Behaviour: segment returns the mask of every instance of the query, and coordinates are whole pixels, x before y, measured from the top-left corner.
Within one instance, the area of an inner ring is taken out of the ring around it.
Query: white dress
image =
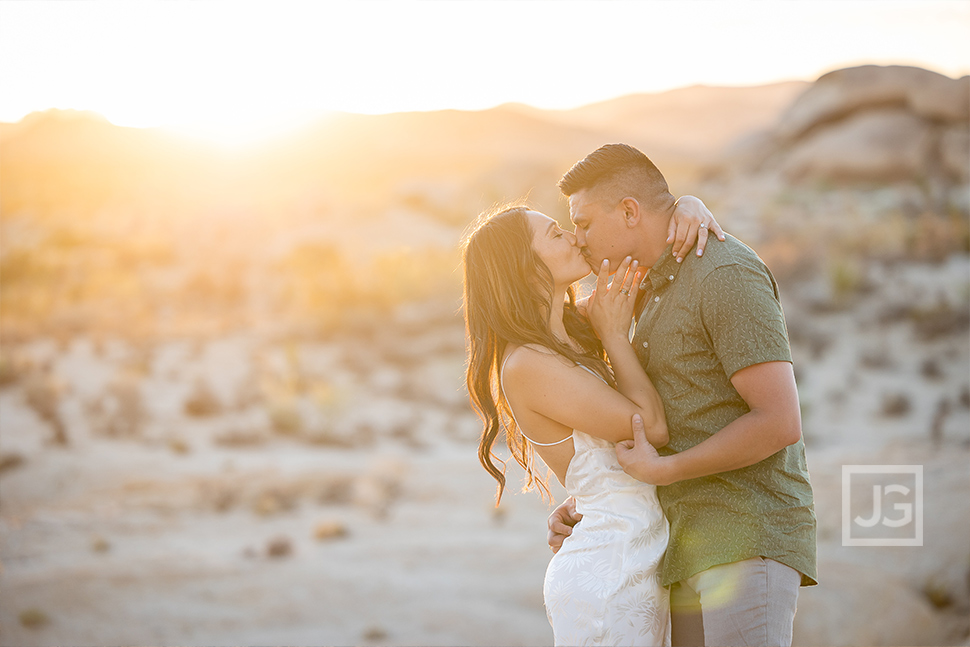
[[[565,488],[576,501],[577,511],[584,516],[549,563],[544,580],[544,602],[557,646],[576,645],[605,646],[609,645],[670,646],[669,593],[660,583],[659,569],[668,542],[668,525],[654,487],[627,475],[617,461],[614,443],[573,430],[574,454],[566,471]]]
[[[670,645],[670,631],[668,591],[660,585],[659,569],[668,541],[668,525],[656,495],[656,488],[636,480],[623,472],[617,461],[613,443],[574,430],[572,437],[576,451],[567,470],[565,484],[568,493],[576,499],[577,507],[583,518],[552,559],[547,569],[544,584],[544,598],[556,645]]]

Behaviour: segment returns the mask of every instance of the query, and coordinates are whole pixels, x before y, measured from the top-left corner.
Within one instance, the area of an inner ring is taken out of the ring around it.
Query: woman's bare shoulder
[[[540,374],[548,375],[548,371],[559,371],[577,366],[568,359],[553,350],[538,344],[526,344],[519,346],[511,346],[506,350],[504,362],[504,375],[522,378],[536,377]]]

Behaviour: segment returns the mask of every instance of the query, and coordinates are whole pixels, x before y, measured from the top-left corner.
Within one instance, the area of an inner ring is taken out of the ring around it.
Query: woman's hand
[[[638,261],[634,261],[628,256],[619,265],[613,279],[612,284],[608,284],[609,262],[605,258],[598,274],[596,288],[589,298],[587,309],[588,317],[597,335],[605,346],[615,339],[622,339],[624,343],[629,343],[629,332],[635,303],[643,273],[639,271]]]
[[[701,256],[705,250],[708,238],[708,231],[713,231],[720,241],[725,241],[724,233],[710,211],[701,200],[693,196],[682,196],[675,203],[675,208],[669,223],[667,243],[672,245],[672,252],[677,262],[681,262],[696,241],[697,245],[697,255]]]

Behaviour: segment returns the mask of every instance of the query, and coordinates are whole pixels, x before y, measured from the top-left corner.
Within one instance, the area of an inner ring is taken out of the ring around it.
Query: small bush
[[[195,383],[192,391],[184,405],[184,410],[187,415],[194,417],[205,417],[217,415],[222,412],[223,407],[221,403],[215,395],[207,382],[198,379]]]
[[[885,417],[902,417],[909,413],[912,407],[910,399],[906,394],[899,393],[885,395],[882,400],[881,411],[881,415]]]

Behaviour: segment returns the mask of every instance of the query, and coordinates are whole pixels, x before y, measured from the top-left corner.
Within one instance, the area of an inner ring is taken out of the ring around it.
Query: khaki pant
[[[791,646],[792,629],[801,577],[797,571],[774,560],[757,557],[739,562],[715,566],[671,586],[670,596],[673,647],[710,647],[737,646],[766,647]]]

